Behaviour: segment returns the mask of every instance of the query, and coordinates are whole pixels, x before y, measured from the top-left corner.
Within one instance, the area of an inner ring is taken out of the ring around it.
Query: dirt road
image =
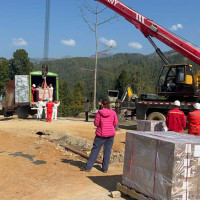
[[[0,194],[1,200],[76,200],[107,200],[112,199],[109,192],[115,190],[117,182],[121,182],[123,170],[123,164],[114,159],[107,174],[102,173],[100,170],[100,165],[96,164],[91,172],[86,172],[79,170],[85,165],[86,159],[79,156],[68,151],[65,151],[57,145],[51,143],[44,139],[44,137],[59,140],[67,137],[72,143],[73,141],[71,138],[79,138],[75,141],[85,140],[88,141],[87,145],[93,141],[95,129],[93,125],[93,120],[90,119],[90,122],[84,122],[83,119],[68,118],[62,119],[48,123],[44,121],[38,121],[35,119],[20,120],[14,117],[5,119],[0,116]],[[120,126],[122,127],[117,133],[113,149],[114,152],[123,154],[125,143],[125,126]],[[129,199],[126,195],[119,198],[115,200]],[[46,135],[41,137],[35,133],[41,132]]]

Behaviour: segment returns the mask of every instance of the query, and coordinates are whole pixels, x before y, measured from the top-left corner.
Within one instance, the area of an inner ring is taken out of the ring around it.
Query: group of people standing
[[[166,124],[168,128],[168,131],[173,131],[181,133],[183,133],[183,132],[187,125],[188,130],[188,134],[193,135],[200,136],[200,103],[195,103],[193,106],[194,110],[188,113],[187,118],[186,120],[186,117],[183,111],[182,111],[178,108],[181,106],[180,101],[176,100],[174,103],[174,108],[168,112],[167,116],[166,117]]]
[[[60,104],[60,102],[56,101],[52,102],[52,98],[49,98],[49,101],[42,101],[42,98],[39,98],[39,100],[36,104],[37,108],[37,116],[38,120],[41,120],[43,112],[45,112],[45,117],[47,122],[51,122],[53,119],[56,120],[57,120],[57,111],[58,107]]]
[[[114,141],[114,137],[116,133],[115,129],[118,124],[118,118],[116,112],[111,109],[110,108],[108,100],[104,99],[101,103],[101,109],[97,113],[95,117],[94,124],[97,128],[96,129],[95,136],[92,149],[89,157],[85,167],[83,170],[89,172],[90,172],[95,162],[100,151],[102,146],[104,145],[103,152],[103,157],[102,170],[105,174],[108,169],[111,152]],[[173,131],[183,133],[184,129],[188,126],[188,134],[198,136],[200,136],[200,103],[193,104],[194,110],[190,112],[187,116],[187,121],[185,114],[178,108],[181,106],[180,101],[176,100],[174,103],[174,108],[167,113],[166,120],[166,124],[168,128],[168,131]]]
[[[49,98],[53,98],[53,91],[54,89],[52,84],[48,84],[50,85],[48,87],[46,82],[46,81],[42,83],[42,86],[39,82],[37,86],[37,88],[35,84],[32,84],[31,89],[31,101],[34,102],[38,101],[40,97],[41,98],[44,99]]]

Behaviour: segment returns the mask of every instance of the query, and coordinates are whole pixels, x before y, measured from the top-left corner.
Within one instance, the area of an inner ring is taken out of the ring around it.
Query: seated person
[[[167,84],[167,91],[171,91],[170,92],[175,90],[175,86],[176,86],[175,82],[175,78],[170,78],[169,82]]]

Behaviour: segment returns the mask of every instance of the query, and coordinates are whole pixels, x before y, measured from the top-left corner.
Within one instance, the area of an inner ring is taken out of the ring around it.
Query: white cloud
[[[14,38],[13,40],[12,38],[13,45],[16,46],[27,46],[28,43],[22,38]]]
[[[181,24],[175,24],[177,25],[172,25],[170,28],[171,31],[175,31],[179,29],[183,29],[183,25]]]
[[[100,37],[100,42],[104,44],[105,46],[110,47],[116,47],[117,45],[116,41],[114,40],[107,40],[107,39],[102,37],[101,39]]]
[[[76,45],[76,41],[72,39],[68,40],[61,40],[61,43],[66,46],[75,46]]]
[[[143,48],[141,44],[137,42],[132,42],[127,45],[130,47],[136,49],[142,49]]]

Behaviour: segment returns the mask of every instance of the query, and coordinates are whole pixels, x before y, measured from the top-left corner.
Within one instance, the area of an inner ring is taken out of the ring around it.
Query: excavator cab
[[[179,97],[194,97],[198,88],[195,86],[195,82],[192,70],[192,65],[184,64],[168,64],[163,67],[160,74],[157,89],[157,93],[159,96],[172,97],[170,96]]]

